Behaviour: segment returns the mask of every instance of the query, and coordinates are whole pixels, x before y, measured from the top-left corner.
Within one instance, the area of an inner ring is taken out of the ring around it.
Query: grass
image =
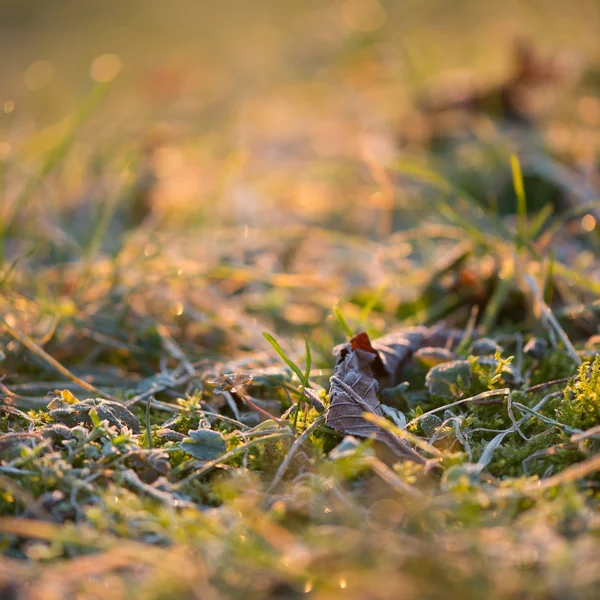
[[[379,35],[344,31],[330,75],[309,83],[301,72],[234,100],[225,95],[200,118],[175,93],[163,122],[152,130],[154,100],[132,85],[100,83],[60,127],[37,127],[27,114],[0,122],[9,149],[2,156],[0,303],[0,598],[398,598],[595,598],[599,584],[600,363],[598,357],[598,200],[586,204],[577,190],[590,184],[578,169],[600,147],[598,123],[580,122],[577,106],[594,95],[585,86],[565,91],[564,106],[532,126],[509,129],[487,118],[474,118],[470,134],[442,140],[402,140],[417,107],[402,106],[408,120],[401,120],[391,99],[404,85],[382,57]],[[333,348],[365,329],[372,339],[401,327],[442,324],[459,332],[452,369],[435,367],[449,353],[431,352],[405,362],[401,383],[379,394],[387,416],[365,415],[371,426],[404,439],[425,461],[400,460],[374,439],[357,439],[326,426],[330,378],[336,374]],[[561,206],[562,162],[571,166],[574,205]],[[244,105],[244,127],[225,114]],[[348,107],[366,118],[364,132]],[[306,64],[324,64],[310,55]]]

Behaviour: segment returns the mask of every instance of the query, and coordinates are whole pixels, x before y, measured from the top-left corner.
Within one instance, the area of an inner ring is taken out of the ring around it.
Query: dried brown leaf
[[[363,415],[369,413],[382,417],[383,411],[377,395],[379,390],[396,385],[401,381],[403,368],[417,350],[423,346],[454,346],[460,339],[460,332],[438,328],[417,327],[397,331],[371,342],[367,334],[363,332],[351,339],[349,343],[337,346],[334,350],[337,360],[335,374],[331,379],[330,406],[325,420],[329,426],[343,433],[363,437],[372,437],[387,444],[397,455],[419,462],[424,462],[423,457],[411,448],[406,441],[366,420]]]

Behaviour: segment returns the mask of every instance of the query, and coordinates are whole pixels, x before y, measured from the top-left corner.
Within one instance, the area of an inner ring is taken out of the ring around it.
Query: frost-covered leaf
[[[471,376],[471,367],[469,361],[463,360],[458,360],[447,363],[438,365],[432,368],[427,374],[426,379],[426,383],[430,395],[450,399],[460,395],[461,391],[466,389],[470,386]]]
[[[430,438],[435,434],[438,428],[442,425],[443,421],[437,415],[433,414],[429,414],[421,420],[421,427],[426,436]]]
[[[417,350],[414,354],[415,360],[424,367],[430,368],[439,364],[450,362],[456,358],[454,354],[449,350],[445,348],[425,347]]]
[[[377,427],[363,419],[363,413],[372,412],[380,416],[383,415],[377,395],[379,385],[373,374],[372,365],[376,358],[376,354],[360,349],[349,348],[336,367],[335,374],[331,379],[330,404],[326,419],[327,425],[341,432],[364,437],[368,437],[378,431]]]
[[[460,331],[438,327],[414,327],[393,331],[371,342],[366,333],[359,333],[347,344],[338,345],[334,349],[334,353],[338,358],[338,364],[349,350],[361,350],[373,354],[375,358],[372,363],[373,376],[377,379],[381,389],[393,387],[403,382],[403,370],[409,361],[419,349],[425,347],[444,348],[448,346],[455,347],[460,340],[462,335]]]
[[[310,388],[304,388],[304,394],[310,406],[314,408],[319,414],[325,412],[325,404],[317,391]]]
[[[189,439],[181,442],[180,447],[183,451],[197,459],[207,461],[212,460],[216,458],[227,451],[226,443],[221,433],[211,430],[203,429],[189,431]]]
[[[402,429],[406,426],[407,422],[406,416],[402,412],[395,408],[384,404],[381,404],[382,411],[386,417],[391,419],[398,427]]]
[[[364,414],[368,413],[383,417],[383,411],[377,396],[379,383],[375,375],[376,370],[381,377],[386,377],[385,366],[378,352],[371,344],[366,334],[360,334],[348,344],[339,346],[335,349],[338,358],[335,373],[331,379],[330,404],[326,419],[328,426],[344,433],[364,437],[373,437],[385,443],[398,455],[419,462],[423,462],[423,457],[413,450],[405,441],[364,418]]]
[[[499,344],[490,338],[484,337],[473,342],[470,346],[469,353],[474,356],[494,356],[497,352],[501,353],[503,349]]]
[[[111,424],[121,429],[126,426],[135,433],[139,433],[141,429],[140,421],[124,406],[120,403],[99,398],[94,398],[86,399],[76,403],[66,402],[60,397],[56,397],[48,404],[49,414],[54,420],[71,427],[81,424],[95,426],[89,410],[94,409],[99,421],[106,420]]]
[[[372,454],[372,449],[365,447],[364,443],[353,436],[349,435],[344,437],[342,441],[332,450],[328,454],[329,458],[336,460],[353,457],[359,454],[365,455]]]

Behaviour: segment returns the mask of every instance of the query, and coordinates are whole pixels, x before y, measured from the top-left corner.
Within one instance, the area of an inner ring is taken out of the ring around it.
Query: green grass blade
[[[554,207],[551,203],[547,203],[533,218],[533,220],[529,223],[527,232],[526,241],[528,243],[536,239],[536,238],[543,228],[554,211]]]
[[[263,336],[269,343],[277,353],[280,357],[292,370],[298,377],[304,385],[305,380],[305,376],[300,369],[287,355],[273,336],[267,332],[263,332]]]
[[[305,387],[309,386],[308,385],[312,363],[312,357],[310,348],[307,337],[305,339],[306,353],[306,365],[304,377],[304,381],[303,382]]]
[[[511,165],[513,184],[517,202],[518,232],[518,241],[519,245],[527,239],[527,207],[525,191],[521,166],[517,156],[513,154],[510,159]]]
[[[46,154],[39,170],[26,184],[11,206],[11,210],[4,225],[3,235],[10,231],[18,216],[27,204],[32,195],[66,155],[81,128],[103,101],[112,85],[102,83],[95,86],[82,102],[71,120],[70,125],[65,133],[58,141]]]
[[[145,420],[146,429],[147,445],[148,449],[153,450],[153,444],[151,428],[150,419],[150,413],[153,397],[149,396],[146,407]]]
[[[361,322],[365,325],[370,315],[377,303],[381,297],[387,286],[387,282],[384,281],[371,296],[365,304],[361,312],[360,317]]]
[[[355,334],[347,322],[338,305],[332,307],[332,311],[338,322],[346,334],[349,338],[353,338]]]
[[[550,305],[552,301],[553,291],[553,281],[554,269],[556,258],[554,249],[552,250],[548,259],[544,275],[543,282],[543,288],[542,292],[544,301]]]

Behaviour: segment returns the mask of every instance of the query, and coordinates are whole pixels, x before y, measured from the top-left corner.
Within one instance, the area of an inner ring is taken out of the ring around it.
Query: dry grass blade
[[[85,390],[98,396],[117,402],[119,401],[111,395],[99,389],[75,375],[41,348],[35,341],[25,334],[19,331],[7,323],[4,319],[0,319],[0,324],[4,330],[8,333],[16,340],[62,375]]]
[[[525,492],[544,491],[556,487],[573,483],[600,470],[600,453],[588,459],[570,466],[560,473],[533,483],[528,484],[525,488]]]
[[[375,457],[366,457],[363,460],[374,472],[394,490],[400,493],[421,501],[425,498],[425,495],[416,488],[408,484],[404,481],[390,468],[380,460]]]

